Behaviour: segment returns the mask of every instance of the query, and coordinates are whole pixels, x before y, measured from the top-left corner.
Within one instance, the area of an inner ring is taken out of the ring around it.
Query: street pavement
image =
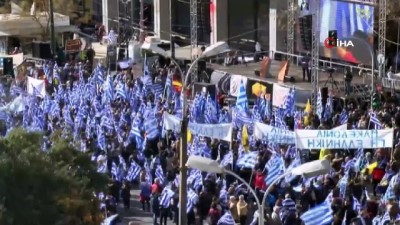
[[[141,203],[139,202],[139,198],[140,190],[138,190],[136,186],[131,192],[131,208],[128,210],[123,209],[125,208],[120,207],[118,211],[119,211],[120,217],[122,221],[122,222],[117,225],[153,225],[152,220],[152,213],[147,211],[143,211],[141,207]],[[168,221],[169,224],[172,224],[172,222]]]

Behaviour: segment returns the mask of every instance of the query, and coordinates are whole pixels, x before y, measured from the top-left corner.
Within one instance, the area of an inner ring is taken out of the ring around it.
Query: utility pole
[[[145,30],[144,23],[144,0],[140,0],[140,38],[139,36],[140,43],[143,43],[145,39],[145,35],[144,28]]]
[[[170,38],[171,58],[174,59],[175,59],[175,47],[174,43],[173,28],[173,24],[174,6],[174,0],[169,0],[170,20]]]
[[[56,40],[55,35],[54,18],[54,11],[53,0],[49,0],[49,17],[50,27],[51,49],[53,58],[55,58],[56,54]]]

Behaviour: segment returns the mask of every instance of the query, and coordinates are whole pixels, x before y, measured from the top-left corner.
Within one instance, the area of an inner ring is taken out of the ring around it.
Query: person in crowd
[[[219,209],[218,208],[218,204],[215,202],[214,201],[211,205],[208,215],[208,224],[211,225],[217,225],[219,220],[221,216],[221,213]]]
[[[352,85],[353,75],[350,68],[346,68],[344,76],[345,86],[345,94],[346,96],[351,94],[352,90]]]
[[[168,216],[169,218],[170,216],[170,206],[172,202],[172,198],[170,202],[165,205],[161,204],[160,207],[160,225],[167,225]]]
[[[148,183],[144,177],[141,178],[140,187],[140,202],[142,205],[142,210],[145,211],[146,209],[146,205],[148,206],[148,210],[150,210],[150,199],[152,192],[152,186]],[[157,193],[157,191],[156,191],[152,194]]]
[[[229,199],[229,209],[232,216],[235,221],[235,222],[239,222],[239,217],[238,212],[237,201],[235,196],[230,196]]]
[[[155,178],[154,182],[151,187],[151,193],[156,193],[161,194],[161,193],[163,189],[162,185],[159,178]]]
[[[153,218],[153,225],[158,225],[158,219],[160,216],[160,208],[161,208],[159,199],[160,195],[157,193],[153,193],[151,196],[151,203]]]
[[[131,197],[130,190],[131,192],[129,184],[126,182],[124,182],[122,186],[121,192],[121,196],[125,209],[130,209],[130,199]]]
[[[303,81],[305,81],[307,77],[307,80],[309,82],[311,82],[311,77],[310,60],[310,55],[308,54],[306,55],[305,56],[301,58],[301,64],[303,76]]]
[[[237,209],[239,220],[240,225],[246,225],[248,212],[248,205],[246,201],[245,200],[244,195],[240,195],[239,197],[239,201],[237,203]]]

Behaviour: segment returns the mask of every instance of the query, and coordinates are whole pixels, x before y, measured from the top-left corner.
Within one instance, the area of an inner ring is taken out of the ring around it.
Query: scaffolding
[[[198,0],[190,0],[190,19],[191,37],[190,35],[191,41],[191,52],[192,62],[194,62],[198,56],[197,52],[198,46],[198,9],[197,11],[198,5]],[[197,77],[198,73],[197,70],[197,66],[196,64],[193,68],[191,76],[191,81],[192,83],[196,81],[197,81]]]
[[[387,0],[374,0],[378,3],[379,3],[378,7],[379,11],[379,19],[378,38],[378,54],[381,54],[386,57],[385,52],[385,46],[386,32],[387,12]],[[385,73],[385,67],[380,65],[379,66],[380,76]]]
[[[318,0],[314,0],[315,9],[315,10],[312,16],[312,26],[314,30],[312,34],[312,39],[311,60],[311,78],[312,92],[312,96],[311,101],[314,108],[315,110],[317,102],[317,97],[319,81],[318,82],[319,74],[319,53],[320,43],[319,22],[319,10],[320,1]]]
[[[296,0],[288,0],[288,5],[287,32],[287,46],[288,60],[292,62],[292,58],[290,55],[294,54],[294,35],[295,31],[296,11]]]

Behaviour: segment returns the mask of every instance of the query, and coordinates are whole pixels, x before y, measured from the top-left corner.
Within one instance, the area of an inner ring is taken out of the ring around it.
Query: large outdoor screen
[[[319,30],[320,48],[320,56],[329,58],[336,59],[358,64],[370,65],[372,60],[371,57],[371,52],[373,52],[373,39],[374,7],[370,5],[348,2],[337,0],[320,0],[319,17],[318,22],[319,26],[313,25],[313,30]],[[337,44],[341,46],[327,46],[326,40],[328,37],[328,32],[332,30],[336,30],[338,39]],[[297,37],[298,48],[301,52],[305,52],[304,47],[301,43],[301,37]],[[301,12],[300,15],[313,15],[312,5],[310,12]],[[300,27],[298,25],[296,28],[298,32],[300,31]],[[312,20],[314,24],[317,20]]]
[[[370,52],[373,48],[373,34],[374,12],[374,7],[369,5],[365,5],[340,1],[325,0],[321,0],[320,15],[320,40],[322,47],[321,54],[326,57],[339,59],[354,63],[370,64],[371,60],[371,54]],[[337,35],[339,47],[327,48],[324,42],[327,37],[330,30],[337,30]]]

